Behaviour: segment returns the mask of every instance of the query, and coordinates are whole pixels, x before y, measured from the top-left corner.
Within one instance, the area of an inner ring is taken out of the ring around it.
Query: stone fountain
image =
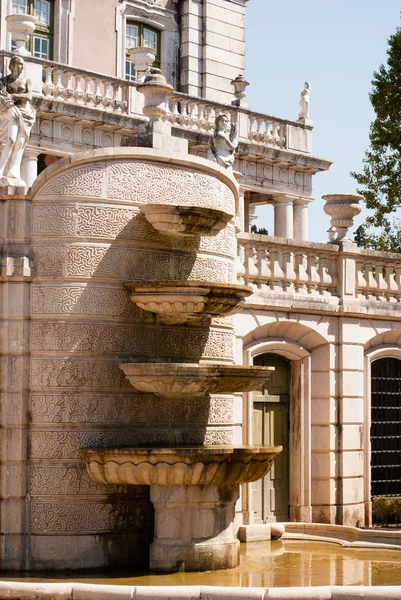
[[[158,73],[148,77],[140,88],[145,96],[145,113],[149,119],[130,142],[132,146],[96,150],[59,161],[38,178],[33,190],[35,214],[48,216],[60,210],[60,205],[77,212],[76,220],[53,219],[54,227],[61,227],[64,247],[57,251],[66,263],[56,274],[83,290],[64,325],[54,324],[50,315],[44,331],[60,331],[56,346],[55,333],[45,339],[46,350],[69,351],[67,356],[58,355],[47,373],[42,366],[35,378],[37,389],[56,386],[83,385],[82,402],[98,388],[98,404],[85,419],[93,419],[114,397],[118,407],[134,401],[126,421],[120,419],[119,431],[112,431],[107,422],[99,433],[81,434],[81,448],[94,489],[107,490],[115,524],[129,523],[129,502],[113,500],[121,486],[149,486],[155,516],[154,535],[150,550],[150,569],[165,571],[221,569],[235,567],[239,561],[239,546],[234,521],[240,483],[255,481],[267,473],[279,448],[242,447],[241,423],[235,422],[242,400],[234,394],[258,389],[270,374],[270,368],[235,366],[233,317],[252,290],[236,283],[234,265],[236,244],[233,220],[237,210],[238,186],[230,171],[216,162],[188,154],[187,141],[171,136],[171,126],[162,120],[166,97],[171,91]],[[110,319],[112,297],[118,298],[125,294],[130,306],[115,320]],[[96,302],[96,321],[80,316]],[[135,413],[135,405],[143,407],[141,419]],[[139,519],[141,515],[139,501],[134,500]],[[38,254],[43,242],[37,233]]]

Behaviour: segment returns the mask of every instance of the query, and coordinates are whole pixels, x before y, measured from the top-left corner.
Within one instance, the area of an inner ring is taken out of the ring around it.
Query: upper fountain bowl
[[[218,234],[234,216],[222,210],[198,206],[178,206],[170,204],[152,204],[140,205],[140,209],[150,224],[157,230],[165,234],[172,235],[194,235],[213,236]]]

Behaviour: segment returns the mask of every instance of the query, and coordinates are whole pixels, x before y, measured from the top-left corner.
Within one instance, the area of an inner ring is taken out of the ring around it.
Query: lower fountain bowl
[[[100,484],[125,485],[222,485],[229,486],[258,480],[268,473],[275,457],[282,450],[282,446],[272,447],[241,447],[219,446],[213,447],[194,446],[190,447],[152,448],[84,449],[88,472],[93,481]]]

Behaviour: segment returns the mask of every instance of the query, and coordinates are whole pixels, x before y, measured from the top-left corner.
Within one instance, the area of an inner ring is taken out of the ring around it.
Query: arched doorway
[[[370,462],[371,470],[371,497],[382,496],[401,496],[401,360],[390,357],[376,359],[371,364],[371,426],[370,430],[371,458]]]
[[[284,357],[274,354],[262,354],[254,357],[254,364],[262,366],[274,366],[275,370],[260,392],[255,392],[253,396],[253,444],[258,445],[283,445],[283,451],[276,458],[270,472],[263,479],[253,483],[252,490],[253,523],[263,523],[267,521],[289,521],[289,451],[290,439],[289,416],[291,362]]]

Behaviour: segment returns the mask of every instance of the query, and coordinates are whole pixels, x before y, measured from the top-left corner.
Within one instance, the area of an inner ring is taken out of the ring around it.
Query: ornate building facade
[[[360,200],[347,196],[326,197],[326,210],[332,217],[333,239],[326,244],[308,241],[307,223],[313,175],[329,169],[330,163],[311,154],[312,124],[307,111],[307,86],[298,120],[291,121],[251,111],[245,102],[245,0],[1,0],[0,57],[4,76],[14,52],[25,58],[25,73],[32,83],[32,104],[37,114],[21,162],[22,185],[0,187],[1,259],[0,299],[1,313],[1,399],[0,556],[2,569],[80,568],[145,563],[153,533],[153,507],[160,499],[149,497],[149,485],[104,485],[89,478],[83,452],[93,448],[202,444],[208,447],[252,445],[284,446],[271,471],[261,481],[243,484],[234,525],[294,520],[357,525],[370,524],[372,495],[396,495],[401,475],[397,438],[400,420],[399,395],[401,348],[401,271],[397,255],[359,249],[346,236]],[[262,391],[212,395],[189,404],[133,389],[117,364],[152,358],[156,349],[165,362],[199,361],[203,364],[263,366],[276,368]],[[240,314],[212,318],[208,326],[163,321],[155,334],[153,314],[132,303],[124,282],[158,280],[247,284],[252,289]],[[218,207],[230,206],[225,186],[238,198],[235,218],[214,237],[169,237],[156,231],[139,210],[146,198],[165,200],[170,181],[182,196],[190,189],[193,203],[202,207],[205,196],[214,196]],[[153,63],[173,88],[150,144],[139,142],[149,120],[136,48],[151,50]],[[238,189],[216,165],[212,188],[206,162],[218,115],[225,115],[238,134],[233,167]],[[255,206],[262,204],[274,205],[274,220],[267,236],[249,232]]]

